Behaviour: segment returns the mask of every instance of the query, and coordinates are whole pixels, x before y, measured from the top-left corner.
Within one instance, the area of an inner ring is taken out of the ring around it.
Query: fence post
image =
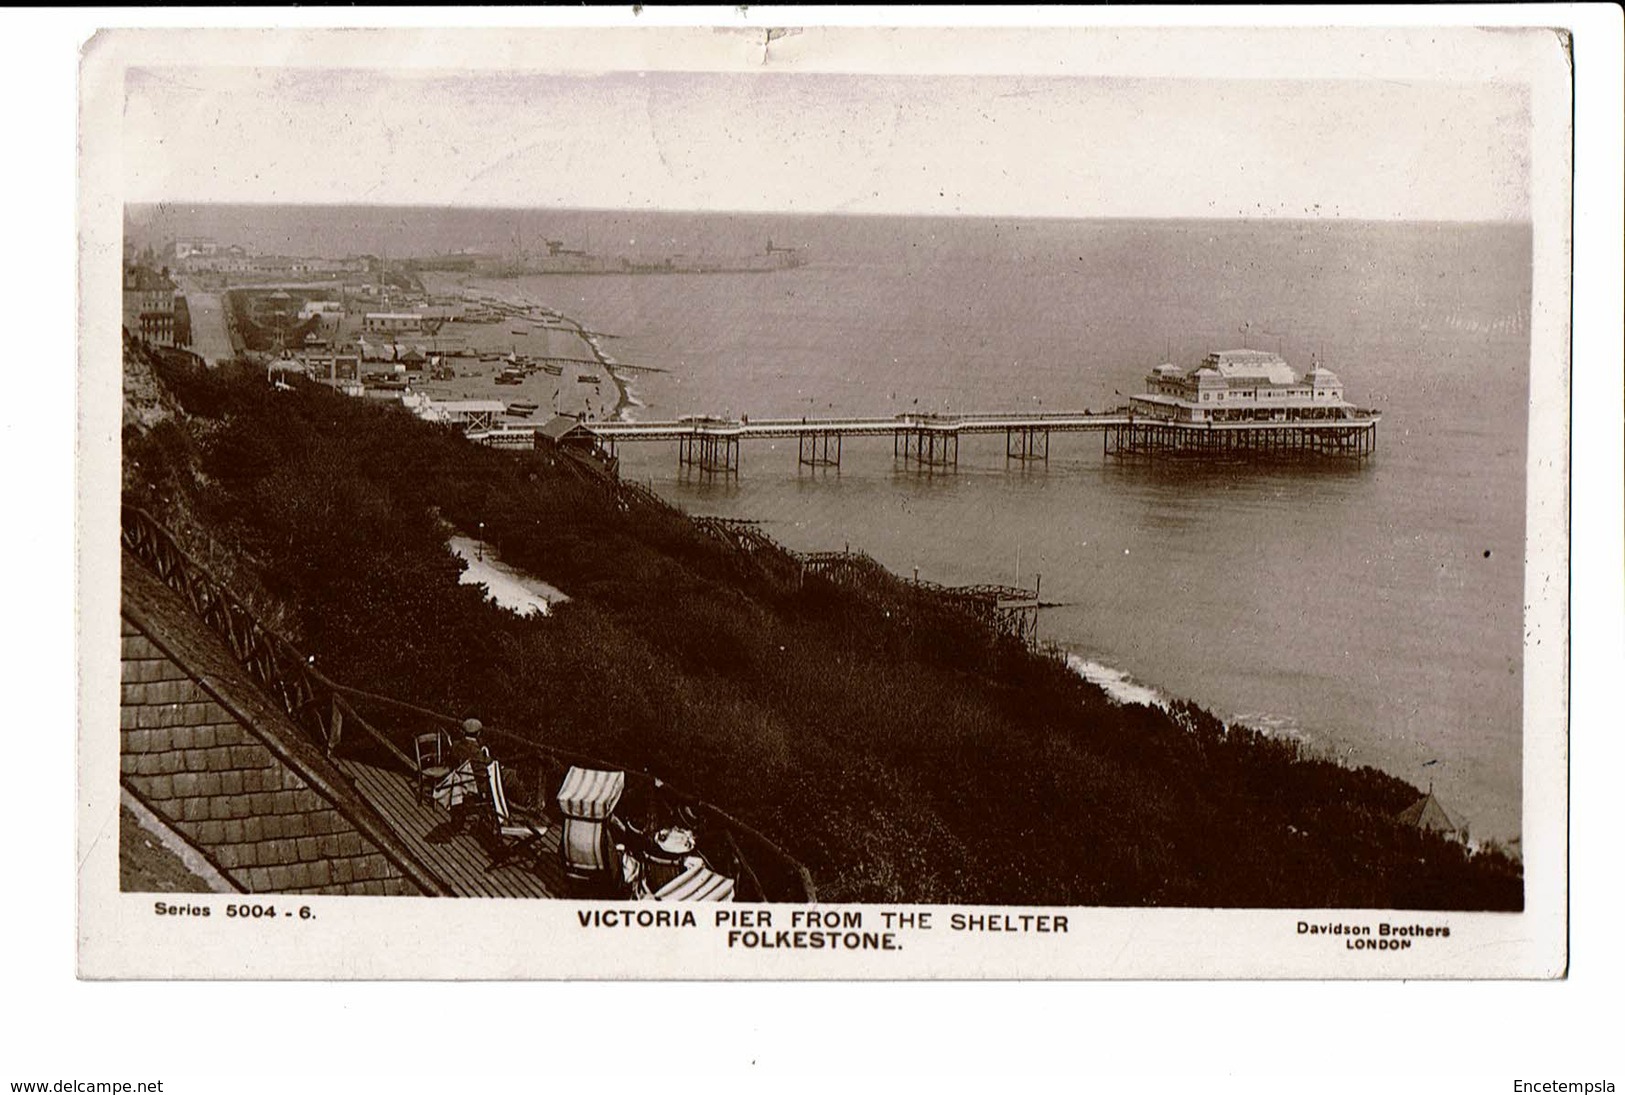
[[[335,751],[341,742],[344,719],[344,712],[342,700],[335,691],[331,697],[331,703],[329,724],[327,736],[327,746],[329,752]]]

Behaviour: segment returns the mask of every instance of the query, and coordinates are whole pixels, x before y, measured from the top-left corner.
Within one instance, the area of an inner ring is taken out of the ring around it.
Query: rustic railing
[[[927,581],[901,579],[867,554],[852,551],[803,553],[788,549],[761,530],[757,521],[702,516],[690,518],[699,531],[749,560],[781,573],[811,574],[869,595],[878,595],[894,583],[904,583],[911,592],[927,594],[945,606],[971,616],[999,632],[1036,647],[1036,612],[1040,606],[1037,589],[998,585],[947,586]]]
[[[902,579],[865,553],[847,550],[838,552],[799,552],[784,546],[761,528],[759,522],[747,519],[686,515],[643,484],[617,478],[614,482],[617,504],[624,511],[644,507],[687,517],[696,530],[775,579],[801,581],[810,574],[870,596],[880,596],[891,583],[905,582],[912,591],[931,595],[940,604],[974,618],[1002,635],[1013,637],[1037,652],[1038,590],[998,585],[947,586],[927,581]]]
[[[128,550],[157,574],[164,584],[182,596],[192,610],[222,638],[233,655],[254,681],[297,723],[325,746],[335,714],[333,686],[289,640],[259,622],[252,612],[210,570],[182,549],[172,534],[146,511],[126,504],[121,511],[121,541]]]
[[[121,542],[224,640],[233,656],[266,693],[329,754],[342,746],[375,749],[410,773],[417,764],[408,751],[416,734],[428,729],[452,731],[461,726],[459,719],[395,699],[340,685],[323,675],[288,639],[262,623],[210,570],[183,550],[169,530],[144,510],[127,504],[121,511]],[[510,774],[510,793],[518,800],[545,806],[549,787],[556,786],[570,765],[627,772],[626,801],[636,810],[658,799],[695,817],[701,851],[719,868],[737,876],[737,892],[742,901],[811,902],[817,896],[809,872],[760,832],[712,805],[668,785],[649,773],[548,746],[493,727],[485,733],[500,748],[492,750]],[[387,710],[390,718],[367,718],[362,708]]]
[[[632,480],[617,478],[613,482],[617,502],[623,511],[636,507],[653,509],[673,514],[682,514],[681,510],[667,502],[651,489]]]

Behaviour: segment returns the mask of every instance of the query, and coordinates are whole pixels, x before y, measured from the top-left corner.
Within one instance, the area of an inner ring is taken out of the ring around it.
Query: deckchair
[[[507,800],[503,784],[500,763],[494,760],[487,765],[487,776],[496,848],[491,867],[496,869],[521,853],[528,851],[539,859],[543,850],[542,839],[548,830],[545,822],[530,812],[516,809]]]
[[[568,770],[557,794],[558,808],[563,819],[560,844],[562,867],[567,878],[579,882],[599,885],[618,890],[626,885],[626,869],[622,861],[621,849],[615,843],[608,822],[624,791],[625,773],[573,767]]]
[[[699,856],[690,857],[689,864],[683,872],[658,889],[652,896],[658,901],[688,901],[733,902],[735,893],[735,880],[712,871]]]

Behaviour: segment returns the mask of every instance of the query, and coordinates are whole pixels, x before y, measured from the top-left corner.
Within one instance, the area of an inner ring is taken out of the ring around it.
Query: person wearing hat
[[[466,763],[477,770],[484,764],[490,763],[490,755],[482,740],[483,725],[477,718],[467,718],[462,725],[462,737],[452,745],[451,751],[454,761],[454,768]]]
[[[479,719],[469,718],[462,723],[462,737],[451,746],[452,773],[449,778],[457,782],[461,793],[457,794],[451,804],[453,817],[460,827],[465,826],[478,812],[480,804],[486,794],[487,769],[492,759],[481,738],[483,728]]]

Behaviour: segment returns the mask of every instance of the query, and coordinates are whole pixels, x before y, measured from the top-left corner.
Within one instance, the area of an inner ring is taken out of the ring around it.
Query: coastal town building
[[[426,360],[425,349],[421,344],[409,344],[396,341],[374,342],[361,337],[356,343],[364,360],[371,362],[401,363],[406,360],[407,355],[416,353],[419,364]]]
[[[377,312],[364,314],[363,329],[369,332],[382,333],[417,332],[422,330],[423,316],[418,313],[390,313]]]
[[[401,398],[402,405],[418,417],[426,421],[460,425],[471,430],[483,430],[490,429],[497,425],[497,421],[507,410],[506,404],[497,400],[461,400],[441,401],[435,400],[424,394],[407,392]]]
[[[267,277],[330,277],[335,275],[363,273],[368,269],[368,260],[362,256],[338,259],[319,257],[297,257],[251,254],[239,245],[220,246],[209,240],[182,240],[175,243],[175,262],[188,272],[251,275]]]
[[[234,248],[227,251],[206,255],[193,254],[179,260],[180,266],[189,273],[250,274],[256,272],[256,260],[242,252],[240,248]]]
[[[297,317],[299,324],[313,321],[312,330],[320,333],[323,338],[331,339],[337,334],[345,316],[345,310],[342,302],[329,300],[307,300],[302,305]]]
[[[537,429],[538,446],[550,449],[572,449],[585,453],[594,452],[600,445],[598,437],[578,417],[571,415],[556,415]]]
[[[310,376],[334,382],[348,380],[361,381],[361,360],[358,355],[326,352],[314,350],[301,355]]]
[[[1430,784],[1428,792],[1398,815],[1397,820],[1400,825],[1437,833],[1453,840],[1466,841],[1468,834],[1467,826],[1459,823],[1449,815],[1438,801]]]
[[[177,284],[170,278],[167,267],[157,270],[141,264],[126,267],[123,279],[123,323],[126,328],[146,341],[163,345],[174,345],[177,341]]]
[[[221,252],[220,244],[211,238],[205,237],[182,237],[175,240],[173,256],[178,263],[194,256],[213,256]]]
[[[555,415],[535,430],[534,439],[535,448],[544,452],[570,454],[590,459],[605,471],[613,475],[618,468],[618,457],[606,447],[600,437],[578,417],[573,415]]]
[[[1146,392],[1130,396],[1130,408],[1135,414],[1172,422],[1288,421],[1347,418],[1355,408],[1344,400],[1343,384],[1335,374],[1316,362],[1301,378],[1280,355],[1266,351],[1243,349],[1209,353],[1195,370],[1187,372],[1172,364],[1158,365],[1146,378]]]

